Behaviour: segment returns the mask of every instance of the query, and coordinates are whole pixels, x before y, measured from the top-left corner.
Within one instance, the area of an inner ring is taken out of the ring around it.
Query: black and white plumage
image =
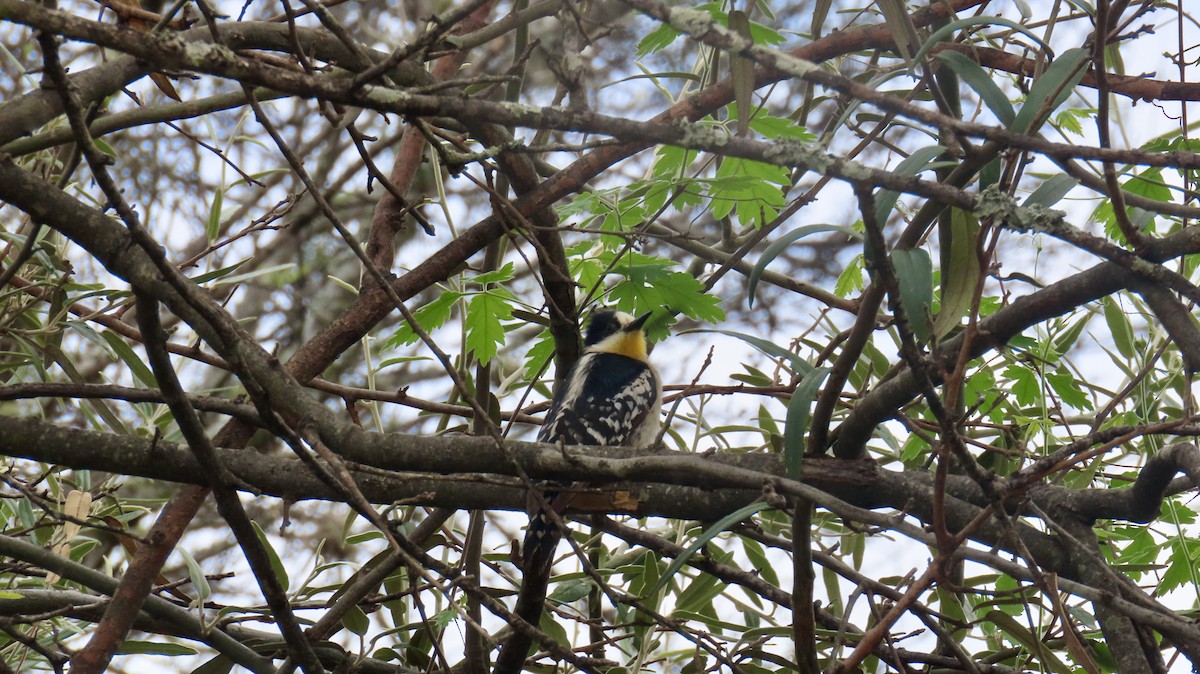
[[[648,447],[656,441],[660,427],[661,379],[649,361],[643,327],[651,313],[636,318],[621,312],[601,311],[593,314],[584,337],[585,351],[560,385],[538,436],[540,441],[574,445]],[[522,549],[522,582],[514,613],[536,627],[543,610],[556,548],[564,532],[545,511],[562,512],[571,499],[571,494],[546,490],[541,497],[532,499],[529,524]],[[518,630],[503,644],[496,661],[494,674],[513,674],[521,671],[532,640]]]
[[[655,442],[659,429],[658,419],[661,402],[661,381],[647,357],[646,343],[642,328],[650,313],[635,319],[628,314],[604,311],[592,316],[585,338],[585,352],[572,369],[554,400],[539,434],[539,441],[583,445],[645,447]]]

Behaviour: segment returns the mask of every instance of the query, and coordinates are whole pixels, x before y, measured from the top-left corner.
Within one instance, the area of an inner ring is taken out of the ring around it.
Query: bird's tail
[[[557,547],[563,536],[563,531],[547,513],[546,508],[561,512],[569,498],[568,494],[547,492],[539,505],[533,506],[522,549],[522,580],[514,611],[515,615],[536,628],[539,624],[547,595],[549,581]],[[502,646],[496,660],[493,674],[516,674],[522,671],[526,657],[533,640],[522,631],[514,629]]]

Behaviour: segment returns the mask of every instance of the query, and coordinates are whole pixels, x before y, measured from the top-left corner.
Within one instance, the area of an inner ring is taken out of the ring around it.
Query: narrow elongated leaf
[[[1008,97],[997,85],[994,79],[986,73],[982,67],[961,53],[953,51],[944,51],[937,54],[937,58],[959,76],[962,81],[972,88],[1001,123],[1007,126],[1011,124],[1016,114],[1012,104]]]
[[[671,562],[650,591],[642,594],[641,597],[650,597],[666,586],[674,575],[706,544],[718,535],[739,522],[763,510],[772,507],[763,501],[757,501],[730,514],[714,523],[705,530],[675,558]]]
[[[743,546],[744,551],[751,563],[752,567],[758,570],[764,580],[773,585],[779,586],[780,582],[777,573],[775,572],[771,562],[762,545],[750,538],[742,536],[739,539]]]
[[[737,112],[737,136],[742,137],[748,134],[754,106],[753,96],[754,86],[754,61],[740,54],[730,52],[730,75],[733,86]],[[729,12],[729,28],[753,45],[750,22],[747,14],[739,9]]]
[[[897,50],[905,61],[907,66],[911,69],[913,62],[913,53],[917,46],[919,39],[904,0],[876,0],[876,5],[884,16],[886,24],[891,34]]]
[[[152,388],[157,388],[156,378],[150,368],[123,338],[112,332],[106,330],[100,334],[116,354],[130,369],[131,374],[141,385]]]
[[[748,305],[753,308],[756,288],[766,267],[794,242],[810,234],[821,232],[831,232],[836,231],[845,233],[849,237],[861,240],[864,236],[848,227],[821,224],[803,226],[784,235],[767,247],[748,276]]]
[[[1126,315],[1111,297],[1105,297],[1102,302],[1104,316],[1115,345],[1119,353],[1127,359],[1135,358],[1136,351],[1132,326]]]
[[[897,165],[893,172],[900,175],[915,175],[928,168],[930,163],[944,152],[944,147],[936,145],[921,148],[915,151]],[[899,193],[891,190],[881,190],[876,196],[876,221],[882,225],[886,222],[899,197]]]
[[[294,270],[296,266],[295,263],[284,263],[277,265],[273,265],[254,269],[244,273],[223,277],[217,280],[214,285],[219,286],[236,284],[288,270]]]
[[[817,368],[806,374],[793,393],[788,406],[785,424],[784,447],[784,463],[787,476],[792,479],[799,479],[806,445],[807,432],[811,414],[811,407],[824,380],[831,370],[827,368]]]
[[[205,232],[208,243],[212,244],[220,234],[221,214],[223,207],[224,193],[224,189],[216,189],[205,226]]]
[[[636,48],[636,54],[639,58],[651,53],[660,51],[670,45],[681,34],[668,24],[665,23],[658,26],[656,29],[645,35]]]
[[[183,558],[188,571],[190,581],[193,587],[193,593],[197,600],[201,602],[211,597],[211,586],[198,563],[190,553],[183,546],[176,549]]]
[[[191,278],[194,283],[201,284],[220,278],[224,277],[232,273],[252,258],[246,258],[231,265],[215,270],[203,273]]]
[[[719,333],[734,337],[743,341],[765,354],[773,358],[781,358],[787,361],[791,366],[791,370],[801,375],[805,375],[813,370],[812,366],[796,354],[768,340],[739,332],[721,329],[696,329],[681,332],[680,334],[707,333]]]
[[[1027,649],[1039,660],[1041,664],[1052,671],[1062,674],[1072,674],[1075,670],[1065,664],[1058,658],[1027,628],[1008,615],[1000,611],[992,610],[983,619],[993,624]]]
[[[928,253],[922,249],[897,250],[892,252],[891,256],[900,288],[901,300],[911,328],[917,339],[922,341],[927,340],[930,334],[930,313],[931,309],[933,280],[931,259]]]
[[[132,654],[159,655],[174,657],[181,656],[195,655],[199,652],[189,647],[179,644],[130,640],[124,640],[118,647],[116,653],[122,655]]]
[[[1027,207],[1037,205],[1048,208],[1056,204],[1078,185],[1074,178],[1066,174],[1055,174],[1040,185],[1023,201],[1023,206]]]
[[[962,19],[948,23],[931,34],[914,57],[918,62],[935,46],[948,38],[954,33],[964,28],[980,25],[999,25],[1018,31],[1038,44],[1048,53],[1053,53],[1050,47],[1041,38],[1028,28],[1017,22],[999,16],[976,16]]]
[[[223,655],[218,655],[191,671],[191,674],[227,674],[231,672],[235,663]]]
[[[941,307],[934,323],[934,334],[939,337],[944,336],[960,323],[973,304],[980,268],[976,247],[978,221],[971,213],[953,207],[950,217],[950,231],[942,242],[943,248],[946,252],[941,277]]]
[[[1012,131],[1020,133],[1032,133],[1040,127],[1054,110],[1058,108],[1067,98],[1086,72],[1089,53],[1087,49],[1075,48],[1065,52],[1052,62],[1042,75],[1033,82],[1025,101],[1010,127]]]
[[[1067,329],[1056,337],[1053,342],[1053,347],[1056,352],[1061,355],[1067,354],[1082,334],[1083,330],[1094,316],[1094,312],[1087,312]]]
[[[820,37],[824,32],[824,25],[832,5],[832,0],[818,0],[814,3],[812,19],[810,26],[810,31],[814,40]]]
[[[251,521],[255,534],[267,552],[271,565],[272,569],[277,580],[284,591],[288,590],[290,583],[287,572],[278,555],[265,534],[256,521]]]
[[[711,615],[713,611],[712,600],[728,586],[716,576],[707,572],[696,576],[687,587],[682,590],[676,597],[676,609],[670,614],[678,619],[688,619],[684,616],[693,615]]]

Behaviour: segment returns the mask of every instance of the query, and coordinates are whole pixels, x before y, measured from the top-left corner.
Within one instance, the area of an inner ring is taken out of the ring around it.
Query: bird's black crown
[[[605,310],[593,313],[587,327],[584,340],[586,346],[593,346],[621,330],[623,325],[617,312]]]

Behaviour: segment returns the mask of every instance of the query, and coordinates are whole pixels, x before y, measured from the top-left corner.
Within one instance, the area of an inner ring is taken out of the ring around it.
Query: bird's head
[[[636,318],[625,312],[601,311],[593,313],[585,333],[585,345],[589,351],[615,353],[643,361],[647,360],[647,344],[643,327],[653,312],[648,312]]]

